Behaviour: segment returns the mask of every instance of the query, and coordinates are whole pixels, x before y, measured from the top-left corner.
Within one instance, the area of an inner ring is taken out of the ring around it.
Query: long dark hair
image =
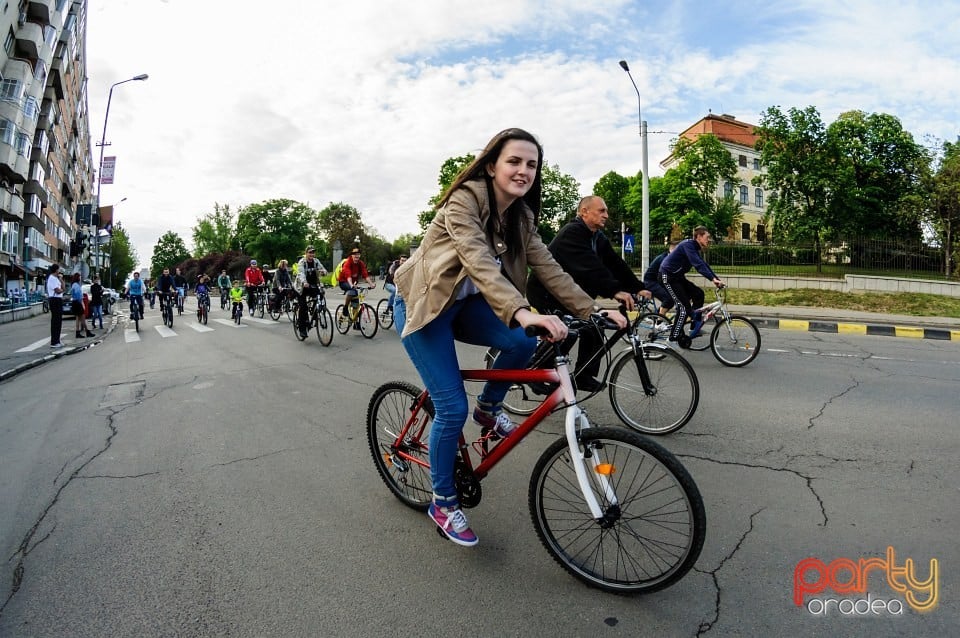
[[[538,155],[536,173],[531,187],[523,197],[513,203],[504,214],[504,226],[501,230],[511,251],[520,243],[512,240],[521,232],[521,224],[525,223],[526,217],[522,213],[521,200],[533,213],[533,228],[537,225],[542,204],[542,177],[543,147],[531,133],[519,128],[508,128],[496,134],[472,163],[462,170],[444,193],[437,207],[444,207],[455,191],[468,181],[483,178],[486,183],[491,214],[488,224],[487,232],[490,236],[500,225],[500,217],[494,194],[492,179],[487,172],[487,167],[497,161],[506,143],[512,140],[528,141],[536,146]]]

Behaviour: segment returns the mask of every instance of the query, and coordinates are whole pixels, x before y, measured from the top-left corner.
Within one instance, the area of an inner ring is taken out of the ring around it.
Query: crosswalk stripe
[[[237,328],[244,328],[247,326],[242,323],[238,325],[234,321],[226,319],[217,318],[215,321],[221,324],[232,327]]]
[[[138,332],[134,329],[128,329],[130,328],[124,330],[124,334],[125,342],[127,343],[140,342],[141,338]]]
[[[248,320],[257,323],[269,325],[275,325],[280,323],[271,319],[252,317],[244,317]]]
[[[201,333],[205,332],[214,331],[214,329],[202,324],[196,323],[187,323],[185,324],[195,331]]]
[[[33,343],[15,351],[18,353],[30,352],[46,344],[50,341],[49,337]]]
[[[161,337],[165,338],[174,337],[178,336],[177,333],[165,325],[155,326],[155,330],[159,333]]]

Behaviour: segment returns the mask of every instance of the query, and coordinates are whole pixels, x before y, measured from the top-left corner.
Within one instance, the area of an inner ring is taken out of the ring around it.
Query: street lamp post
[[[642,231],[641,264],[643,271],[647,269],[649,262],[649,224],[650,220],[649,201],[648,151],[647,122],[642,119],[640,92],[630,72],[628,64],[625,60],[620,60],[619,65],[628,75],[635,89],[638,99],[638,116],[640,129],[641,145],[642,196]]]
[[[26,296],[29,292],[30,268],[29,266],[30,256],[30,251],[29,236],[24,236],[24,290]]]
[[[95,244],[94,275],[99,274],[100,256],[99,233],[100,227],[99,212],[102,181],[103,160],[107,126],[108,121],[113,89],[118,85],[133,81],[143,81],[150,77],[146,74],[141,74],[131,78],[112,84],[108,94],[108,101],[106,106],[104,122],[100,147],[97,178],[96,205],[97,217],[97,221],[95,225]]]

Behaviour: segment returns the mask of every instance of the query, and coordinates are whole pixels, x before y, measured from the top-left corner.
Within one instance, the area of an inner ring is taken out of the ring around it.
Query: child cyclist
[[[244,291],[241,285],[241,280],[236,280],[232,282],[233,287],[230,290],[230,298],[232,305],[232,317],[238,310],[242,315],[243,309],[243,303]]]
[[[433,500],[427,513],[449,539],[462,546],[474,546],[478,541],[459,505],[454,478],[454,466],[459,437],[469,415],[466,391],[460,373],[454,341],[496,347],[500,352],[492,367],[500,369],[525,368],[536,347],[536,339],[525,336],[524,327],[539,326],[548,331],[551,341],[565,338],[568,330],[559,317],[533,313],[525,296],[528,267],[563,305],[585,319],[599,308],[556,263],[535,230],[541,206],[542,147],[530,133],[519,129],[508,129],[496,135],[477,158],[456,178],[441,200],[437,212],[418,249],[393,275],[397,291],[394,313],[400,340],[430,393],[436,411],[430,434],[430,460]],[[510,435],[517,426],[502,412],[502,402],[511,383],[489,383],[484,386],[472,415],[473,421],[502,438]],[[626,326],[626,318],[618,313],[610,316],[621,328]]]
[[[195,292],[197,299],[198,319],[199,317],[199,312],[201,307],[205,305],[209,308],[209,292],[210,294],[209,277],[206,275],[201,275],[195,288]]]

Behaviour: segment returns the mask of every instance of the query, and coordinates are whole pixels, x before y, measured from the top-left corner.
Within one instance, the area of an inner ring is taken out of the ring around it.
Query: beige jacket
[[[468,182],[454,193],[429,226],[420,246],[395,273],[394,281],[407,309],[403,337],[425,326],[453,304],[465,279],[469,276],[500,319],[507,325],[513,325],[513,316],[519,309],[531,307],[525,298],[528,268],[532,270],[548,290],[568,308],[585,318],[599,307],[558,265],[536,232],[530,231],[522,234],[523,249],[514,253],[508,252],[504,238],[498,234],[488,239],[485,229],[491,213],[485,181],[481,179]],[[527,208],[529,227],[534,229],[532,212]],[[502,259],[504,278],[496,257]]]

